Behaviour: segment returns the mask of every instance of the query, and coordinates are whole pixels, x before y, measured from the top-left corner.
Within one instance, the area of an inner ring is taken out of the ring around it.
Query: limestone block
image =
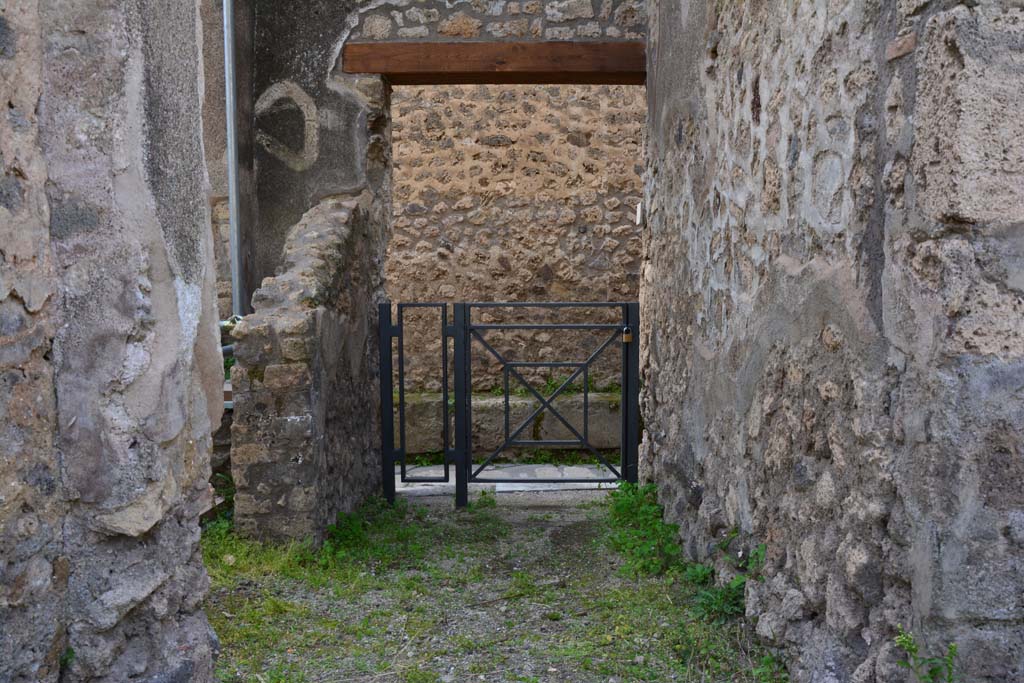
[[[438,28],[438,33],[444,36],[464,38],[473,38],[479,36],[481,28],[483,24],[480,20],[470,16],[462,12],[457,12],[439,23]]]
[[[263,383],[269,391],[276,392],[289,391],[306,385],[311,381],[310,368],[306,363],[283,363],[269,365],[265,368]]]
[[[621,428],[622,424],[621,405],[621,395],[616,393],[591,393],[588,398],[588,440],[593,447],[600,449],[618,449],[621,444]],[[575,394],[564,398],[556,399],[555,408],[578,433],[583,434],[583,396]],[[546,412],[540,431],[540,439],[564,440],[578,438],[560,420]]]
[[[545,3],[545,15],[549,21],[558,22],[563,22],[578,19],[586,19],[594,17],[593,0],[556,0]]]
[[[247,467],[251,465],[267,463],[276,461],[271,451],[265,444],[255,443],[236,443],[240,440],[235,436],[236,445],[233,445],[231,452],[231,457],[233,465],[243,467]]]
[[[518,19],[505,22],[495,22],[487,24],[486,31],[496,38],[521,37],[527,35],[529,28],[529,21],[526,19]]]
[[[1024,221],[1024,150],[1018,142],[1024,138],[1024,118],[1005,114],[1024,107],[1024,57],[1019,47],[1024,38],[1024,9],[1001,10],[987,4],[972,10],[963,5],[930,17],[917,50],[918,84],[918,105],[914,120],[916,137],[913,164],[924,211],[931,220],[946,223],[974,223],[994,227],[1011,225]]]
[[[236,493],[234,500],[234,513],[243,519],[252,517],[256,515],[267,514],[273,511],[273,501],[263,493],[259,496],[247,493]]]
[[[369,39],[382,40],[390,36],[393,26],[390,18],[383,15],[370,15],[364,19],[362,26],[362,36]]]
[[[147,532],[162,519],[168,509],[175,503],[178,492],[174,478],[168,478],[163,481],[151,483],[142,494],[125,506],[115,511],[97,514],[94,518],[96,528],[107,534],[137,537]]]
[[[415,26],[413,27],[406,27],[398,29],[397,33],[400,38],[426,38],[429,34],[429,29],[425,26]]]

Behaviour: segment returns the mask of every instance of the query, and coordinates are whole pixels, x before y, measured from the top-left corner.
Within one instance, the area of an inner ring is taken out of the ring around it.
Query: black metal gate
[[[607,471],[607,476],[583,479],[561,478],[534,478],[533,482],[566,483],[636,481],[639,434],[639,304],[631,302],[442,303],[398,303],[394,308],[390,302],[379,304],[380,375],[383,485],[386,499],[394,502],[396,465],[402,482],[450,483],[452,467],[455,471],[455,501],[458,508],[468,504],[468,483],[524,482],[522,478],[510,479],[501,477],[499,471],[486,474],[497,456],[508,448],[525,447],[583,448],[593,454]],[[411,309],[436,309],[439,315],[438,338],[441,350],[441,377],[443,474],[438,476],[417,476],[407,471],[405,313]],[[618,462],[613,463],[590,443],[589,374],[593,365],[615,346],[621,350],[620,402],[621,422]],[[476,348],[490,355],[500,365],[504,402],[504,427],[502,443],[479,462],[474,459],[472,408],[472,354]],[[592,349],[581,349],[584,355],[575,359],[516,360],[500,353],[487,339],[488,331],[534,330],[549,333],[595,333],[601,341]],[[528,426],[544,411],[553,416],[573,438],[565,439],[523,438]],[[582,381],[582,424],[579,429],[556,408],[553,402],[570,387]],[[562,369],[569,373],[547,397],[522,376],[526,368]],[[510,418],[510,391],[514,388],[537,402],[536,408],[515,426]],[[535,312],[543,311],[547,319],[588,310],[601,313],[601,321],[536,321]],[[514,311],[516,320],[509,322],[493,322],[497,311]],[[476,322],[473,312],[480,312],[485,321]],[[396,400],[398,412],[396,444],[395,414]]]

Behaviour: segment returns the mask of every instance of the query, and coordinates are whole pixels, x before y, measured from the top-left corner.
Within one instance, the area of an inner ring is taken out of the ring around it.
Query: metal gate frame
[[[480,302],[451,304],[453,310],[452,325],[448,324],[448,303],[397,303],[397,321],[392,322],[392,302],[379,303],[380,384],[383,488],[386,500],[395,502],[395,464],[399,463],[402,482],[450,483],[450,466],[455,465],[455,507],[465,507],[468,503],[468,483],[473,482],[485,483],[524,482],[520,479],[480,476],[497,455],[510,446],[581,446],[593,452],[614,476],[603,479],[536,478],[527,481],[550,483],[636,482],[638,475],[639,413],[639,304],[634,302]],[[408,308],[435,308],[440,310],[442,361],[442,404],[446,413],[442,422],[444,473],[441,477],[409,477],[406,468],[404,326],[404,311]],[[620,460],[617,470],[589,443],[588,371],[590,366],[618,340],[622,347]],[[488,330],[606,330],[612,333],[585,361],[519,362],[507,360],[488,343],[483,333]],[[504,442],[474,470],[472,438],[472,355],[474,339],[501,364],[504,388]],[[481,324],[472,322],[472,310],[489,308],[544,309],[621,309],[621,323],[503,323]],[[569,376],[547,399],[517,372],[519,367],[554,367],[573,368]],[[524,440],[517,437],[543,411],[549,411],[577,438],[572,440]],[[583,432],[578,431],[552,405],[557,397],[582,376],[584,389]],[[509,406],[510,383],[512,379],[526,388],[540,404],[517,428],[511,430]],[[453,341],[454,428],[450,429],[447,411],[450,397],[448,351],[449,340]],[[394,425],[394,343],[397,339],[399,432],[397,445]]]

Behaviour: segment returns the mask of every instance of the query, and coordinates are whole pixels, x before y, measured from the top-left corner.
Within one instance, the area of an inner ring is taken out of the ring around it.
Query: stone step
[[[443,450],[442,427],[445,413],[441,393],[410,393],[405,396],[406,429],[405,429],[407,455],[435,452]],[[619,450],[621,437],[621,397],[619,393],[595,393],[588,394],[588,442],[595,448],[601,450]],[[504,396],[474,395],[472,401],[473,443],[475,452],[490,452],[503,443],[505,434],[504,413]],[[569,440],[577,437],[546,408],[532,420],[519,436],[519,440]],[[584,397],[581,393],[556,397],[552,405],[580,434],[584,435],[583,416]],[[511,434],[540,404],[534,397],[509,396],[509,430]],[[396,446],[401,447],[397,399],[395,413],[395,432]],[[579,445],[564,448],[580,449]]]

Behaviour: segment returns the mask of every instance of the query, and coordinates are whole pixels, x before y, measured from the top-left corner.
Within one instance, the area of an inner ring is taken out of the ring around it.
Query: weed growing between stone
[[[920,647],[913,633],[905,631],[902,626],[898,626],[898,633],[895,639],[895,643],[906,655],[908,659],[897,662],[899,666],[911,670],[919,683],[956,683],[959,679],[955,674],[955,661],[957,653],[957,645],[953,643],[948,644],[945,653],[939,657],[926,657],[920,651]]]
[[[223,517],[204,529],[203,550],[213,585],[206,609],[223,645],[217,673],[220,681],[400,681],[601,681],[726,681],[772,683],[787,680],[781,665],[752,643],[749,626],[738,616],[699,606],[703,593],[716,594],[710,567],[682,563],[672,530],[660,522],[660,512],[649,489],[628,487],[610,496],[604,492],[482,495],[464,512],[453,511],[449,498],[429,498],[413,505],[400,501],[393,509],[376,500],[356,514],[340,516],[320,550],[306,545],[272,546],[239,539]]]
[[[568,374],[553,373],[545,378],[543,384],[535,388],[545,397],[553,395],[569,378]],[[586,383],[586,390],[591,393],[621,393],[621,384],[613,381],[599,386],[592,375]],[[573,381],[561,391],[559,395],[574,395],[583,393],[584,384],[581,378]],[[533,396],[532,392],[520,382],[510,383],[509,394],[520,397],[529,397]],[[488,389],[478,390],[484,393],[494,396],[503,396],[505,392],[504,386],[497,385]]]

